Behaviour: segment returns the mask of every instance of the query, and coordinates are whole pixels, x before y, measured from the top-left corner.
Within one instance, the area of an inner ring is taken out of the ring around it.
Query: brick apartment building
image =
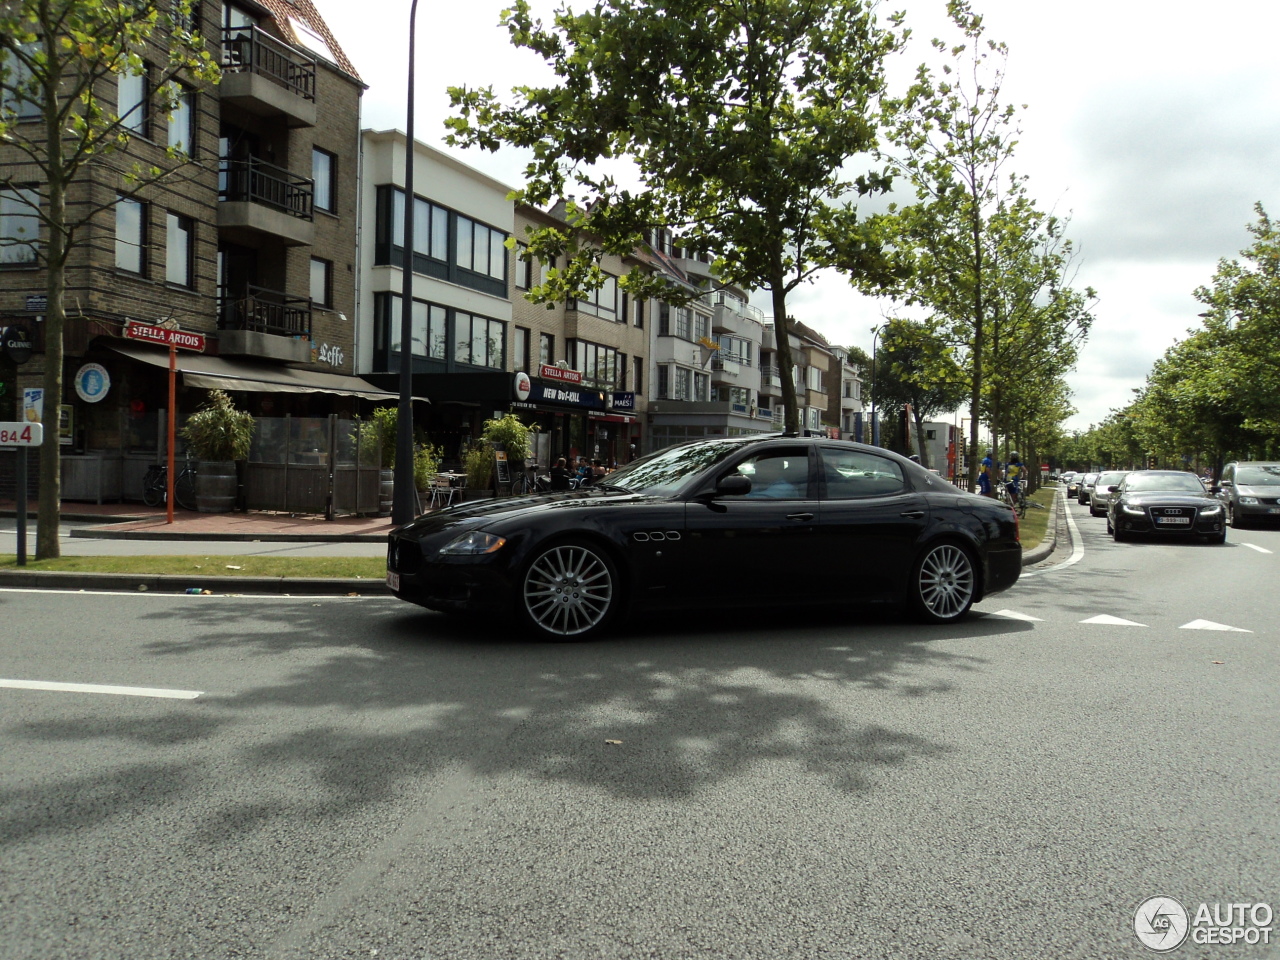
[[[67,273],[64,396],[39,398],[44,360],[42,321],[46,275],[38,256],[12,252],[0,266],[0,327],[24,327],[32,333],[36,354],[19,368],[0,360],[0,419],[19,419],[38,401],[47,430],[57,423],[64,451],[64,499],[136,497],[145,466],[164,453],[168,351],[125,336],[130,323],[173,325],[206,336],[206,352],[180,354],[178,423],[204,400],[207,387],[232,390],[238,406],[260,416],[347,414],[385,395],[354,375],[360,78],[310,0],[204,0],[194,6],[192,22],[222,71],[221,83],[185,83],[179,109],[167,118],[150,104],[152,75],[104,79],[97,91],[107,108],[129,118],[131,140],[124,151],[89,167],[71,189],[71,211],[107,204],[72,255]],[[0,233],[13,232],[19,183],[39,202],[40,186],[12,147],[0,146]],[[192,158],[172,178],[110,207],[133,163],[173,168],[166,149],[177,146]],[[168,26],[158,30],[143,59],[163,64]],[[100,391],[77,390],[87,375],[106,386]]]

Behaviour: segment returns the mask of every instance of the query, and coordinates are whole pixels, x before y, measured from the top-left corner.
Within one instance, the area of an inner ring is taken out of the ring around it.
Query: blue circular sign
[[[83,400],[90,403],[98,402],[105,397],[110,387],[110,377],[106,369],[97,363],[90,363],[82,366],[77,372],[74,379],[76,393]]]

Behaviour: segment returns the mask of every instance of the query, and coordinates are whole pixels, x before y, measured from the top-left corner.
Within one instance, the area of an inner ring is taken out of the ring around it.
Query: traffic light
[[[1157,468],[1158,464],[1158,458],[1153,455],[1148,457],[1148,461],[1147,466],[1148,469],[1153,469]]]

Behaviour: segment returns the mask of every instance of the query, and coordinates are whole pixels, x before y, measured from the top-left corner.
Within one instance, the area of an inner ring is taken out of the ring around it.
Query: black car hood
[[[1206,504],[1218,502],[1215,498],[1205,494],[1186,493],[1173,491],[1168,492],[1152,491],[1146,492],[1125,494],[1118,502],[1132,506],[1149,506],[1153,505],[1176,506],[1202,506]]]
[[[463,503],[422,516],[393,530],[392,534],[427,534],[451,527],[461,529],[480,528],[492,522],[508,520],[522,515],[538,514],[548,511],[589,507],[598,504],[616,504],[654,500],[648,495],[598,487],[575,491],[526,496],[494,498]]]

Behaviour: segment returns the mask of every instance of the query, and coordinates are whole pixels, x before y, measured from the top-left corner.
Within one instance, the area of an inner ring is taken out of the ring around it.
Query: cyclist
[[[1026,468],[1022,461],[1018,452],[1012,451],[1006,469],[1005,487],[1010,497],[1010,503],[1017,504],[1026,481]]]
[[[994,464],[992,449],[987,449],[979,467],[978,475],[979,493],[983,496],[989,497],[993,495],[992,486],[992,480]]]

